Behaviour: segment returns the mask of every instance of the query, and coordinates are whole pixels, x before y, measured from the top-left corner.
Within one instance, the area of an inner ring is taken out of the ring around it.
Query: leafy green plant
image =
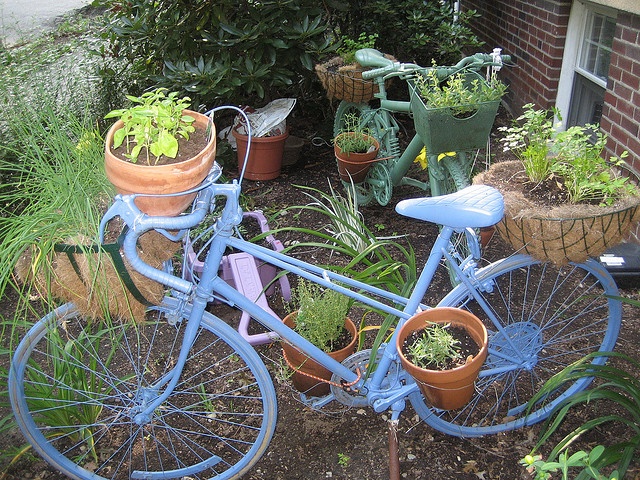
[[[586,378],[593,378],[596,384],[590,389],[575,393],[556,406],[542,428],[540,438],[529,456],[524,458],[522,462],[537,473],[536,479],[550,478],[550,472],[560,469],[567,480],[569,468],[579,469],[577,475],[570,477],[578,479],[597,478],[623,478],[631,463],[637,458],[640,451],[640,381],[636,375],[640,367],[640,363],[627,355],[615,352],[594,352],[567,367],[549,379],[529,401],[528,408],[539,408],[539,403],[565,384]],[[563,422],[574,408],[587,404],[596,404],[600,415],[587,421],[570,432],[555,445],[545,461],[537,456],[537,452],[560,428]],[[588,453],[580,451],[568,456],[568,447],[583,434],[598,429],[603,426],[616,432],[610,445],[596,447]],[[609,364],[600,365],[592,364],[592,360],[603,357],[618,360],[620,367]],[[599,472],[610,467],[616,468],[617,473],[607,477]]]
[[[355,52],[360,49],[375,47],[375,43],[378,37],[378,34],[368,34],[361,32],[356,40],[354,40],[347,36],[343,36],[341,46],[337,48],[336,53],[342,58],[344,65],[355,63]]]
[[[523,163],[527,176],[534,182],[541,182],[547,178],[551,172],[552,160],[549,156],[552,139],[555,132],[554,118],[560,118],[560,112],[555,108],[549,111],[540,109],[536,110],[533,104],[529,103],[524,106],[524,111],[511,126],[498,127],[500,131],[506,135],[501,138],[505,151],[512,151]]]
[[[392,238],[377,238],[366,225],[363,218],[349,207],[349,202],[335,201],[336,192],[329,193],[310,187],[296,186],[305,190],[313,202],[306,205],[296,205],[285,208],[280,214],[285,214],[291,211],[304,211],[314,214],[324,215],[331,226],[322,231],[303,227],[289,226],[275,229],[262,235],[298,234],[306,238],[285,247],[284,252],[295,255],[297,251],[307,252],[309,248],[327,251],[330,256],[338,255],[344,260],[338,264],[323,264],[322,268],[342,274],[406,298],[412,290],[417,280],[417,270],[416,257],[412,247],[407,241],[406,245]],[[380,326],[376,327],[377,333],[372,345],[372,350],[367,375],[374,369],[376,355],[379,347],[387,338],[398,321],[396,316],[386,314]],[[366,247],[361,250],[355,247],[360,244]],[[335,231],[342,231],[341,235],[335,235]],[[358,348],[362,346],[362,339]]]
[[[327,352],[334,351],[333,345],[341,336],[344,330],[345,320],[353,301],[343,294],[330,289],[326,289],[315,283],[301,279],[292,291],[290,304],[297,313],[295,324],[295,331],[319,348]]]
[[[459,341],[449,332],[450,324],[431,323],[426,326],[418,337],[407,346],[408,358],[414,364],[422,368],[435,369],[440,369],[445,368],[449,361],[459,359],[460,353]]]
[[[101,399],[112,390],[113,386],[108,380],[95,373],[99,370],[98,361],[103,368],[110,365],[120,344],[121,334],[114,335],[113,331],[121,331],[110,327],[108,322],[90,324],[74,339],[61,335],[60,329],[51,329],[48,336],[47,355],[42,358],[43,365],[32,361],[27,370],[27,382],[25,382],[25,395],[29,400],[30,411],[38,413],[33,417],[37,424],[49,426],[47,438],[51,439],[63,437],[67,438],[74,444],[94,445],[95,430],[91,427],[79,428],[74,425],[99,426],[98,420],[103,410]],[[17,461],[31,449],[31,445],[24,445],[16,448],[12,453],[8,467]],[[100,358],[90,355],[87,360],[87,352],[98,352],[104,344],[110,347]],[[86,452],[87,458],[97,462],[99,453],[96,449]]]
[[[574,477],[570,477],[570,469],[575,468],[582,468],[582,478],[592,478],[596,480],[617,480],[620,478],[619,473],[615,471],[608,475],[601,474],[598,468],[595,467],[603,454],[605,449],[603,445],[598,445],[588,452],[581,450],[569,455],[569,451],[565,451],[559,454],[557,461],[547,461],[543,460],[541,455],[534,456],[529,454],[520,460],[520,464],[524,466],[528,472],[534,475],[533,480],[546,480],[552,477],[551,473],[560,472],[563,480],[568,480]]]
[[[453,1],[442,2],[418,0],[406,0],[399,2],[392,0],[327,0],[322,4],[327,8],[328,22],[334,31],[351,38],[356,38],[360,32],[374,32],[378,34],[376,45],[378,49],[399,59],[410,59],[418,64],[427,65],[434,59],[441,65],[454,64],[463,56],[463,52],[483,44],[469,27],[478,15],[475,11],[464,9],[455,12]]]
[[[594,202],[603,205],[610,205],[622,196],[637,194],[637,190],[628,182],[628,178],[618,175],[612,170],[611,166],[620,166],[629,153],[625,151],[620,158],[612,157],[607,161],[602,155],[606,145],[606,137],[595,124],[583,126],[574,126],[564,131],[557,133],[554,139],[554,150],[555,156],[551,168],[552,172],[558,174],[565,180],[564,185],[567,190],[571,203]]]
[[[361,125],[359,116],[352,113],[344,116],[344,126],[340,133],[334,139],[334,144],[347,156],[351,153],[365,153],[371,150],[372,147],[375,147],[375,140],[371,135],[370,129]]]
[[[595,203],[603,205],[611,205],[618,199],[625,196],[637,194],[637,190],[629,183],[628,178],[617,174],[611,167],[621,165],[628,154],[624,152],[620,158],[612,157],[607,160],[603,155],[607,138],[599,129],[598,125],[574,126],[564,131],[557,131],[554,118],[561,120],[560,112],[554,108],[550,110],[535,109],[533,104],[526,104],[523,113],[511,126],[499,128],[505,135],[502,139],[505,151],[512,151],[523,163],[525,173],[530,180],[537,183],[547,180],[553,175],[560,177],[571,203]]]
[[[128,108],[113,110],[106,115],[104,119],[117,118],[123,121],[123,126],[114,132],[113,141],[113,148],[119,148],[124,142],[126,149],[126,157],[136,164],[140,154],[144,152],[148,166],[152,164],[151,156],[155,157],[154,165],[162,155],[172,158],[176,158],[178,151],[178,136],[189,140],[189,135],[195,131],[193,124],[195,118],[182,112],[190,106],[190,97],[178,98],[178,92],[167,93],[167,89],[159,88],[152,91],[144,93],[140,97],[126,96],[134,104]]]
[[[110,11],[105,33],[110,45],[101,55],[123,58],[128,61],[128,70],[132,70],[143,85],[156,85],[188,94],[196,104],[216,105],[222,102],[236,104],[255,104],[256,99],[286,97],[304,98],[310,85],[315,58],[332,49],[323,7],[313,0],[298,0],[290,2],[268,1],[204,0],[199,2],[182,2],[134,0],[100,0]]]
[[[426,74],[419,74],[415,81],[415,88],[428,108],[435,108],[454,107],[453,111],[457,116],[477,110],[474,105],[500,99],[506,91],[506,85],[495,76],[486,81],[473,73],[460,72],[450,76],[443,82],[438,76],[437,69],[433,69]]]
[[[10,117],[12,144],[0,147],[0,174],[3,184],[0,188],[0,295],[14,280],[13,274],[17,264],[27,250],[33,248],[29,269],[34,276],[41,274],[47,279],[56,273],[51,263],[55,245],[73,238],[97,239],[100,220],[114,193],[102,167],[104,159],[104,141],[88,116],[80,118],[70,112],[60,113],[50,105],[40,106],[37,111],[25,104],[20,109],[4,111]],[[30,296],[27,290],[25,300]]]

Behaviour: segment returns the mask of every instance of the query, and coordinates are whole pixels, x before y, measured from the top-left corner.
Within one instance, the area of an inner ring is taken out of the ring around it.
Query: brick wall
[[[517,67],[511,68],[501,73],[501,77],[509,84],[509,93],[506,98],[507,105],[514,113],[519,113],[521,106],[527,103],[533,103],[542,108],[549,108],[555,104],[571,3],[571,0],[559,1],[539,0],[530,2],[509,0],[496,0],[489,2],[482,0],[463,0],[461,3],[464,9],[475,9],[481,16],[473,21],[473,28],[489,50],[495,47],[502,48],[504,54],[510,54],[516,57]]]
[[[473,27],[488,49],[499,46],[506,53],[515,54],[518,66],[500,74],[509,85],[509,93],[506,99],[507,105],[514,115],[519,115],[522,105],[531,102],[542,108],[549,108],[555,104],[570,10],[572,1],[537,0],[526,2],[519,0],[496,0],[489,2],[481,0],[461,0],[462,8],[475,9],[482,16],[473,22]],[[601,123],[601,128],[609,137],[607,148],[610,154],[618,156],[626,149],[629,153],[628,162],[640,171],[640,66],[640,16],[619,11],[617,18],[617,26],[611,59],[611,64]]]
[[[603,110],[601,125],[603,132],[609,135],[607,147],[611,154],[619,156],[626,149],[631,155],[627,160],[640,172],[640,94],[640,16],[631,14],[619,13],[610,66],[609,77]]]

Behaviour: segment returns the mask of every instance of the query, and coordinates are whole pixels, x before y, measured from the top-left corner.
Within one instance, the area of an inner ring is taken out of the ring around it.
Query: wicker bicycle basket
[[[630,196],[619,201],[614,207],[602,207],[594,205],[565,205],[552,208],[536,205],[519,190],[510,190],[499,180],[523,169],[520,161],[508,161],[494,164],[489,170],[480,174],[474,178],[474,183],[480,183],[494,186],[500,190],[505,199],[505,213],[502,221],[496,225],[496,229],[502,238],[516,250],[524,252],[542,261],[550,261],[557,265],[563,265],[569,262],[582,262],[591,257],[597,257],[608,249],[627,239],[640,220],[640,196]],[[640,180],[635,172],[625,169],[625,173],[638,185]]]
[[[337,99],[357,103],[365,103],[373,99],[375,93],[378,93],[378,88],[373,80],[362,80],[362,72],[367,70],[357,63],[344,65],[342,58],[336,57],[322,64],[316,64],[315,69],[316,73],[327,93],[329,100]],[[392,57],[385,55],[392,60]]]

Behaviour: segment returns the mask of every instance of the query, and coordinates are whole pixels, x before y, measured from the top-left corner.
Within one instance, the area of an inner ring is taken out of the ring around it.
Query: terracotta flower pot
[[[299,350],[292,345],[283,342],[282,346],[288,362],[293,366],[294,370],[292,377],[293,384],[297,390],[309,396],[320,396],[327,395],[330,391],[330,385],[304,374],[309,374],[327,380],[331,379],[332,373],[324,367],[312,360]],[[357,328],[351,319],[345,318],[345,327],[351,335],[352,339],[348,346],[338,351],[329,353],[330,356],[336,360],[341,362],[354,352],[357,340]],[[291,328],[295,328],[295,321],[297,314],[296,312],[290,314],[283,319],[284,323]]]
[[[107,177],[121,194],[151,194],[155,196],[136,198],[135,203],[143,212],[152,215],[175,216],[184,211],[192,202],[196,193],[176,196],[162,196],[186,191],[196,187],[204,180],[210,171],[215,160],[216,146],[216,136],[215,127],[211,124],[211,137],[206,147],[195,156],[182,162],[163,165],[147,165],[140,163],[134,163],[116,156],[112,150],[114,132],[122,127],[123,123],[119,120],[108,131],[105,143],[105,168]],[[211,123],[209,117],[199,113],[187,110],[188,115],[195,117],[195,126],[197,130],[205,131]]]
[[[463,407],[472,398],[474,391],[474,383],[485,360],[487,355],[488,334],[484,324],[476,316],[465,310],[449,307],[439,307],[424,311],[410,318],[401,328],[398,334],[396,344],[401,362],[405,370],[416,380],[422,393],[431,405],[442,410],[454,410]],[[450,370],[430,370],[418,367],[409,361],[402,352],[402,347],[406,339],[412,332],[424,329],[428,322],[437,323],[449,323],[453,326],[465,328],[480,348],[479,353],[464,365]]]
[[[245,178],[252,180],[269,180],[277,178],[280,175],[284,151],[285,141],[289,135],[287,131],[281,135],[262,137],[251,137],[251,143],[250,150],[245,171]],[[248,136],[240,134],[235,129],[231,131],[236,141],[237,148],[238,166],[240,172],[244,166],[248,140]]]
[[[372,164],[375,162],[379,151],[379,143],[375,138],[370,137],[375,146],[374,150],[364,153],[345,153],[338,146],[334,144],[334,153],[337,161],[338,171],[341,179],[346,182],[360,183],[364,181]],[[348,132],[340,135],[351,135]]]

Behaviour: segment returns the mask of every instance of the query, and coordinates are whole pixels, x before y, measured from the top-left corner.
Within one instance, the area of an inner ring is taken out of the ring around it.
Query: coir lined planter
[[[469,402],[474,393],[474,384],[487,355],[488,333],[482,321],[468,311],[450,307],[438,307],[417,314],[405,322],[398,333],[396,345],[403,368],[414,378],[427,402],[434,407],[443,410],[453,410],[461,408]],[[479,348],[479,353],[462,366],[447,370],[428,370],[415,365],[407,359],[403,352],[403,346],[407,337],[416,331],[423,330],[429,323],[448,324],[466,329]]]

